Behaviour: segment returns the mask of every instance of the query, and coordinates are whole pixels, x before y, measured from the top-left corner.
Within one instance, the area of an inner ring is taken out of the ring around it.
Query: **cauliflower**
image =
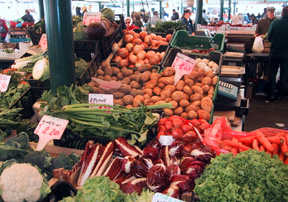
[[[3,171],[0,177],[0,185],[2,192],[2,199],[6,202],[20,202],[24,201],[34,202],[38,201],[41,197],[43,190],[47,195],[50,191],[50,188],[36,167],[31,166],[33,165],[22,163],[24,164],[17,163],[13,163],[10,167],[6,167]]]

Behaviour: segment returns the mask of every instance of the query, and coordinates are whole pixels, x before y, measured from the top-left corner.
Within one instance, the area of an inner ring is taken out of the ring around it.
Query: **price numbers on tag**
[[[155,193],[153,197],[152,202],[184,202],[184,201],[168,196],[160,193]]]
[[[59,140],[64,132],[69,121],[67,120],[57,118],[45,115],[44,115],[37,126],[34,132],[36,134],[39,136],[39,141],[36,150],[42,150],[45,146],[50,140],[55,139]]]
[[[83,25],[87,25],[87,26],[92,23],[97,22],[99,22],[101,18],[101,12],[85,12],[83,18]]]
[[[190,74],[193,70],[196,63],[197,62],[193,59],[181,53],[177,53],[177,54],[173,62],[172,66],[175,70],[175,86],[179,80],[180,80],[182,76],[186,74]]]
[[[11,76],[9,75],[0,74],[0,92],[6,92],[8,88],[9,83],[11,78]]]
[[[109,94],[89,94],[89,104],[98,104],[109,105],[113,106],[114,102],[113,97],[113,95]],[[113,109],[108,106],[95,106],[95,108],[104,109]],[[112,113],[109,111],[107,111],[107,113]]]

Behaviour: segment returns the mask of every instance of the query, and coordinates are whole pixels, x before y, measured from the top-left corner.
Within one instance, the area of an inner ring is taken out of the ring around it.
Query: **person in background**
[[[132,23],[130,22],[132,21],[130,17],[128,17],[125,19],[126,29],[129,30],[138,29],[140,28],[136,26]]]
[[[140,28],[140,30],[143,26],[144,28],[144,26],[141,20],[141,16],[140,13],[136,12],[134,12],[133,16],[132,20],[133,18],[133,22],[134,26],[136,26]]]
[[[31,23],[32,21],[34,24],[34,18],[33,17],[28,10],[25,10],[25,14],[26,15],[22,16],[22,20],[25,22]]]
[[[160,19],[158,15],[158,11],[153,11],[153,16],[149,19],[148,23],[152,24],[151,25],[152,27],[152,25],[156,26],[157,23],[161,23],[160,24],[163,22],[162,19]]]
[[[202,16],[203,14],[203,18],[205,21],[209,21],[209,17],[206,15],[206,11],[207,10],[203,9],[203,13]]]
[[[81,8],[80,7],[76,7],[75,11],[76,9],[76,14],[77,16],[81,16],[82,15],[81,12]]]
[[[181,24],[185,25],[186,27],[186,29],[190,35],[191,34],[194,32],[193,23],[191,19],[190,18],[192,14],[191,10],[189,8],[185,8],[187,9],[184,9],[184,13],[181,19]]]
[[[250,18],[251,22],[253,25],[258,23],[258,20],[254,14],[251,14]]]
[[[171,18],[172,22],[173,21],[179,20],[179,16],[178,11],[177,13],[175,9],[172,10],[173,14]]]
[[[162,16],[163,21],[168,21],[169,17],[169,15],[166,11],[165,13],[165,10],[163,10],[163,18]]]
[[[258,21],[261,17],[260,13],[258,13],[257,17]]]
[[[1,40],[5,40],[7,34],[9,30],[9,28],[8,28],[5,20],[0,17],[0,26],[2,26],[6,31],[5,33],[5,31],[0,33],[1,35]]]
[[[267,8],[264,8],[264,10],[262,14],[261,13],[261,18],[263,18],[267,17]]]
[[[279,20],[275,20],[272,22],[268,32],[267,38],[271,43],[269,59],[269,88],[268,101],[273,101],[276,99],[280,100],[284,97],[284,93],[286,86],[287,79],[288,73],[288,6],[285,6],[282,10],[282,18]],[[278,88],[278,94],[277,97],[275,91],[276,89],[276,76],[278,68],[280,64],[280,76]]]

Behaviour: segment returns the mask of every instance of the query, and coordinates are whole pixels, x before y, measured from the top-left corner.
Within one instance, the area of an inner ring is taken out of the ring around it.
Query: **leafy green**
[[[249,150],[239,153],[233,157],[233,153],[222,154],[211,161],[211,164],[207,166],[200,178],[196,179],[195,193],[199,196],[200,201],[213,201],[217,202],[227,201],[231,202],[236,201],[238,202],[251,201],[271,202],[288,201],[288,166],[284,165],[277,155],[274,155],[272,159],[269,154],[255,150]]]
[[[52,160],[51,165],[51,170],[56,169],[63,167],[65,168],[63,169],[71,170],[74,165],[79,162],[80,158],[80,157],[73,153],[68,156],[67,154],[63,153],[62,153]]]
[[[88,67],[89,63],[87,63],[84,59],[80,58],[76,58],[75,60],[75,64],[76,78],[80,78],[80,77],[86,69]]]
[[[168,21],[161,23],[157,23],[155,27],[151,27],[151,26],[148,22],[147,29],[148,31],[157,32],[167,33],[165,32],[169,29],[175,29],[175,31],[180,30],[186,30],[186,26],[182,24],[181,25],[181,21],[175,22],[169,21]]]
[[[151,202],[155,193],[151,191],[148,189],[144,189],[141,193],[140,197],[136,192],[134,192],[131,194],[127,194],[125,198],[125,201],[123,202]]]

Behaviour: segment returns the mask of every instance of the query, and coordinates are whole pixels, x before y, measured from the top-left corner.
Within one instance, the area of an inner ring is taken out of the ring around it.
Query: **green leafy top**
[[[246,201],[265,201],[269,202],[276,201],[288,201],[288,166],[284,165],[282,161],[280,161],[278,156],[274,155],[273,159],[269,154],[255,150],[247,150],[249,151],[242,152],[233,157],[233,153],[222,154],[211,161],[211,164],[207,166],[200,178],[196,179],[196,185],[194,190],[199,197],[201,201],[213,201],[217,202],[227,201],[231,202],[236,201]]]
[[[176,31],[179,30],[186,30],[186,26],[182,24],[181,25],[181,21],[175,22],[169,21],[168,21],[161,23],[157,23],[155,27],[150,27],[152,26],[148,23],[147,29],[149,30],[147,31],[158,32],[167,33],[165,32],[169,29],[175,29]]]

